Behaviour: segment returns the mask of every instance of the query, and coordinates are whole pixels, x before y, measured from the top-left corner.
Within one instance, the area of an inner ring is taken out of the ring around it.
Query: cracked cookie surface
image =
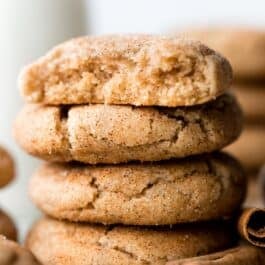
[[[44,164],[34,175],[30,183],[30,196],[39,208],[47,214],[56,218],[95,223],[113,224],[118,223],[134,225],[161,225],[208,220],[231,216],[239,207],[245,195],[246,185],[245,177],[239,164],[231,157],[221,152],[209,155],[201,156],[166,162],[138,164],[134,163],[121,165],[95,166],[56,164]]]
[[[179,258],[189,257],[211,253],[227,247],[232,244],[234,235],[223,223],[214,224],[194,225],[190,226],[186,225],[181,225],[172,228],[166,227],[147,228],[114,226],[110,227],[84,224],[77,224],[57,221],[47,218],[43,218],[32,229],[27,238],[26,244],[40,261],[44,264],[55,265],[88,265],[92,264],[117,265],[164,265],[167,261]]]
[[[33,105],[27,105],[18,116],[14,128],[15,138],[24,150],[33,155],[45,160],[61,162],[72,161],[78,161],[91,164],[104,163],[118,163],[132,161],[155,161],[210,152],[220,149],[235,140],[240,134],[242,127],[242,116],[241,111],[234,97],[230,95],[224,95],[206,104],[189,107],[170,108],[152,107],[141,107],[106,105],[101,104],[64,107]]]
[[[15,169],[14,168],[14,164],[13,160],[10,155],[4,148],[0,147],[0,188],[8,184],[14,177],[15,172],[14,174]]]
[[[0,209],[0,235],[2,235],[8,238],[8,239],[15,240],[17,239],[17,231],[15,225],[12,220],[5,212]]]
[[[149,106],[153,105],[174,107],[179,106],[185,106],[203,103],[216,98],[230,87],[232,76],[232,71],[229,62],[220,55],[199,42],[194,42],[173,37],[164,37],[144,35],[130,35],[118,36],[86,37],[76,38],[60,45],[51,50],[48,54],[25,68],[22,72],[19,79],[19,86],[27,102],[32,102],[56,105],[65,104],[77,104],[98,103],[140,105]]]
[[[0,264],[3,265],[40,265],[30,252],[30,251],[20,246],[14,242],[8,240],[3,237],[0,236]]]

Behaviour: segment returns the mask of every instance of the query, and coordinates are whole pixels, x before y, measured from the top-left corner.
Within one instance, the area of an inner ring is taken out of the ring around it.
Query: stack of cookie
[[[245,179],[238,161],[223,153],[216,152],[235,140],[240,135],[242,124],[241,111],[234,97],[225,93],[231,82],[231,67],[225,59],[202,44],[173,37],[132,36],[85,37],[72,40],[56,47],[45,56],[24,69],[20,78],[20,85],[27,104],[18,116],[15,126],[15,136],[19,144],[29,153],[48,161],[37,170],[30,183],[30,194],[33,201],[47,215],[34,226],[27,239],[27,244],[40,261],[44,264],[164,264],[171,260],[206,254],[228,247],[233,243],[234,236],[229,225],[221,219],[231,217],[240,206],[245,194]]]
[[[213,29],[196,30],[187,33],[188,37],[192,37],[202,41],[223,54],[231,61],[235,75],[235,83],[233,89],[241,104],[246,117],[246,125],[243,133],[239,140],[227,149],[239,158],[250,175],[256,174],[261,166],[265,163],[265,87],[265,31],[235,28],[234,29],[222,28],[211,28]]]
[[[2,188],[8,184],[13,180],[15,174],[14,171],[14,163],[12,158],[10,155],[4,148],[0,147],[0,188]],[[15,240],[17,239],[17,233],[16,228],[12,220],[11,219],[4,211],[0,210],[0,235],[2,235],[10,239]]]

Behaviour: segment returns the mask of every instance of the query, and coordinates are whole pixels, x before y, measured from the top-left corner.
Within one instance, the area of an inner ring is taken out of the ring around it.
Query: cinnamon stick
[[[265,253],[263,249],[256,248],[252,246],[246,246],[241,246],[224,251],[208,255],[191,258],[167,262],[166,265],[265,265]]]
[[[239,218],[238,223],[238,230],[241,236],[246,240],[255,246],[261,247],[265,247],[265,208],[250,208],[243,210],[243,211]]]

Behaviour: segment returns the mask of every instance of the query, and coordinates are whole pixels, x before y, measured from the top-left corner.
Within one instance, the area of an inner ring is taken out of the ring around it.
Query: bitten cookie
[[[148,264],[157,265],[164,265],[167,261],[178,258],[190,257],[214,252],[223,249],[232,244],[233,240],[233,233],[226,227],[221,224],[217,225],[211,224],[186,226],[182,225],[171,229],[163,227],[147,228],[115,226],[111,227],[99,226],[86,224],[86,225],[62,222],[46,218],[41,220],[33,227],[26,240],[26,244],[40,261],[44,264],[55,265],[93,265],[97,264],[116,265],[144,265]]]
[[[181,157],[208,152],[220,149],[235,140],[241,132],[242,122],[241,110],[232,96],[224,95],[206,104],[191,107],[175,108],[167,108],[141,107],[106,105],[101,104],[97,105],[75,106],[67,108],[36,105],[27,105],[18,116],[14,130],[15,138],[25,151],[33,155],[49,161],[79,161],[92,164],[103,163],[117,163],[135,160],[146,161],[152,161],[168,159],[174,157]]]
[[[24,69],[20,75],[19,86],[25,98],[28,102],[51,104],[76,104],[99,103],[141,105],[154,105],[174,107],[192,105],[206,102],[215,98],[224,92],[231,85],[232,72],[230,64],[220,55],[200,43],[176,38],[142,35],[128,35],[122,36],[83,37],[71,40],[56,47],[46,55]]]
[[[265,59],[264,61],[265,54],[265,31],[251,30],[236,28],[232,29],[228,28],[210,28],[208,29],[200,29],[187,31],[184,33],[186,37],[194,39],[199,40],[221,53],[229,59],[232,65],[235,77],[238,79],[265,79]]]
[[[0,236],[0,264],[3,265],[39,265],[39,263],[28,250],[20,246],[14,242],[8,240],[3,237]]]
[[[0,235],[2,235],[8,238],[8,239],[15,240],[17,239],[17,231],[15,225],[10,217],[5,213],[1,210],[0,211]]]
[[[265,126],[261,125],[248,125],[244,130],[240,138],[236,142],[229,146],[226,150],[233,155],[238,158],[247,171],[252,172],[257,172],[261,166],[265,163]]]
[[[258,85],[252,84],[254,85],[246,84],[235,84],[233,90],[239,102],[242,107],[244,114],[246,118],[246,122],[255,123],[261,123],[265,124],[265,85]]]
[[[94,223],[114,224],[118,223],[134,225],[163,225],[216,219],[231,216],[239,207],[245,194],[246,182],[240,166],[234,159],[225,154],[218,153],[207,156],[202,156],[175,161],[163,162],[151,164],[125,164],[114,166],[96,166],[98,167],[79,165],[51,164],[44,164],[35,174],[30,183],[30,194],[32,199],[45,213],[58,219],[67,219],[71,221],[82,221]]]
[[[4,148],[0,147],[0,188],[4,186],[10,182],[14,177],[14,164],[13,160],[9,154]]]

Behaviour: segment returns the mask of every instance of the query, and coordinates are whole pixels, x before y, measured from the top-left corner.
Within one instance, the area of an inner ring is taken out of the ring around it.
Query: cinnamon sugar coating
[[[199,42],[194,42],[178,38],[142,35],[112,36],[90,37],[82,37],[71,40],[57,46],[40,59],[24,68],[19,79],[19,86],[27,102],[57,105],[62,104],[78,104],[97,103],[141,105],[148,106],[154,105],[175,107],[199,104],[214,99],[228,89],[231,83],[232,71],[229,62],[220,55]]]
[[[111,227],[95,225],[70,223],[44,218],[39,221],[32,229],[27,238],[26,244],[41,262],[48,265],[93,265],[97,264],[112,265],[165,265],[168,260],[178,259],[211,253],[228,247],[232,244],[234,235],[224,224],[209,224],[203,225],[197,224],[192,226],[182,225],[173,228],[165,227],[143,228],[137,227],[115,226]]]
[[[90,164],[107,163],[113,164],[135,160],[140,161],[155,161],[198,154],[207,153],[218,150],[232,142],[239,136],[242,128],[242,115],[235,99],[229,95],[224,95],[206,104],[191,107],[167,108],[121,106],[100,104],[94,105],[73,106],[68,108],[37,105],[27,105],[17,117],[14,129],[15,138],[22,148],[33,155],[49,161],[65,162],[70,161],[78,161]]]

